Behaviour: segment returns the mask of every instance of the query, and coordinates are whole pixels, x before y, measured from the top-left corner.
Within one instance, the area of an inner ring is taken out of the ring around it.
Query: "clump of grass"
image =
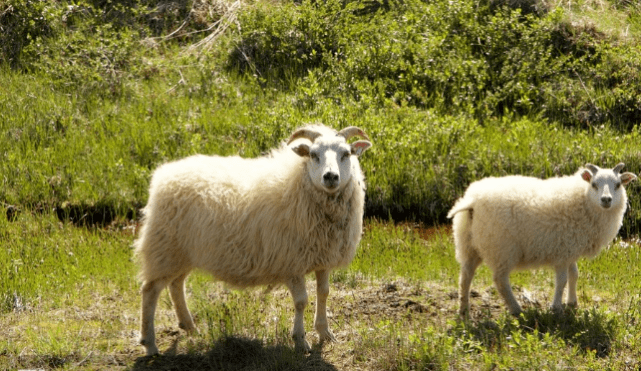
[[[130,263],[131,253],[129,245],[133,237],[131,233],[121,236],[119,232],[95,230],[77,229],[72,225],[60,222],[56,216],[51,214],[35,215],[23,212],[17,215],[14,221],[10,222],[0,217],[0,239],[3,245],[0,255],[3,279],[0,283],[0,312],[31,310],[37,308],[42,297],[53,300],[54,306],[64,306],[67,301],[76,301],[81,294],[85,295],[96,282],[91,277],[104,270],[99,280],[109,280],[117,289],[127,290],[132,288],[133,271]],[[113,248],[110,243],[118,243]]]
[[[531,309],[523,312],[521,316],[515,319],[505,316],[497,319],[483,318],[470,322],[459,323],[453,330],[458,336],[467,337],[472,341],[478,343],[487,348],[499,351],[510,346],[514,342],[519,343],[520,337],[532,335],[542,342],[546,342],[546,339],[557,339],[561,344],[568,343],[576,346],[584,352],[593,353],[598,357],[605,357],[609,355],[616,337],[618,324],[616,318],[603,312],[598,312],[594,309],[581,311],[569,308],[560,313],[549,310]]]

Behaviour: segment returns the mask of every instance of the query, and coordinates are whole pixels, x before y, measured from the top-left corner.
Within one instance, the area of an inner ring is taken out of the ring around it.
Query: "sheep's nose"
[[[323,175],[323,180],[325,183],[332,184],[337,183],[339,179],[339,175],[335,173],[331,172],[328,172]]]
[[[604,196],[600,198],[602,199],[601,200],[602,204],[607,205],[609,205],[612,201],[612,197],[610,196]]]

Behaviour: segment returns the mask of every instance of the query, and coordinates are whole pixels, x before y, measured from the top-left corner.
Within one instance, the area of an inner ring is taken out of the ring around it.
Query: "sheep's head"
[[[603,209],[607,209],[620,204],[626,202],[626,198],[625,191],[623,187],[638,177],[634,174],[629,172],[620,173],[624,166],[624,163],[620,163],[612,169],[603,169],[591,164],[586,164],[584,169],[581,172],[582,179],[589,183],[590,187],[588,193],[595,202]]]
[[[360,129],[356,127],[348,127],[336,133],[331,129],[320,126],[312,126],[295,131],[288,141],[288,145],[300,138],[305,138],[312,142],[302,141],[291,148],[299,156],[310,158],[307,165],[310,176],[315,186],[331,194],[335,193],[343,188],[351,179],[353,169],[361,169],[354,166],[354,161],[371,146],[368,136]],[[360,140],[350,144],[346,141],[354,136],[358,136],[368,140]]]

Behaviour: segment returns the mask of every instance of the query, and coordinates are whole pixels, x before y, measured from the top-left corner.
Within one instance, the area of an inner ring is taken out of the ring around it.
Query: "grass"
[[[4,73],[0,78],[10,89],[26,93],[0,97],[6,147],[0,169],[4,175],[0,197],[6,205],[28,208],[56,208],[62,214],[80,219],[84,211],[97,219],[104,218],[107,224],[117,216],[135,217],[137,210],[145,204],[148,180],[154,168],[164,162],[196,153],[259,155],[286,138],[295,127],[318,120],[336,127],[355,125],[362,127],[372,138],[375,147],[361,160],[369,185],[366,213],[370,216],[444,224],[447,210],[470,182],[489,175],[528,174],[539,177],[570,174],[588,161],[609,168],[622,160],[633,173],[641,165],[638,130],[622,133],[607,127],[586,131],[564,128],[560,125],[527,118],[501,118],[485,124],[464,116],[443,116],[434,111],[406,107],[370,108],[359,102],[337,105],[328,100],[319,100],[313,110],[302,110],[286,103],[294,97],[288,94],[257,92],[252,84],[222,80],[219,95],[191,97],[187,90],[198,89],[206,82],[197,81],[165,95],[165,87],[151,84],[143,89],[145,94],[114,100],[83,98],[59,94],[40,78]],[[624,235],[637,231],[641,222],[637,184],[633,183],[628,190],[632,211],[625,220]]]
[[[0,369],[52,368],[82,370],[111,369],[134,370],[161,369],[307,369],[311,370],[364,369],[376,370],[529,368],[564,369],[622,369],[639,367],[639,279],[630,268],[640,264],[637,244],[617,242],[593,260],[580,260],[579,297],[581,307],[558,316],[547,310],[553,291],[553,274],[551,270],[522,271],[511,275],[515,290],[526,311],[520,318],[510,317],[492,285],[490,271],[482,265],[473,283],[472,322],[456,322],[458,265],[453,256],[453,246],[448,227],[433,228],[371,220],[351,268],[333,272],[329,305],[330,325],[340,342],[318,345],[313,328],[314,278],[308,277],[310,304],[304,318],[314,350],[310,355],[296,354],[289,338],[294,309],[288,291],[282,286],[267,294],[260,290],[235,291],[213,281],[203,272],[195,272],[188,280],[188,301],[200,333],[189,337],[179,330],[167,292],[161,296],[156,317],[157,338],[163,356],[156,358],[143,357],[143,348],[136,342],[139,324],[139,290],[130,248],[136,225],[115,223],[109,228],[88,228],[60,222],[56,214],[21,214],[14,222],[2,221],[3,242],[7,247],[0,256],[0,266],[5,268],[2,292],[11,293],[4,301],[0,326],[8,330],[0,341]]]
[[[576,23],[580,23],[592,26],[624,42],[639,40],[641,33],[641,24],[638,17],[640,9],[638,5],[630,1],[625,1],[585,0],[571,1],[562,0],[553,2],[555,5],[564,9],[570,22]]]
[[[14,222],[4,219],[0,228],[3,247],[0,259],[3,270],[2,291],[2,327],[7,329],[0,346],[3,350],[0,360],[3,369],[34,367],[55,368],[72,365],[80,366],[90,354],[103,353],[112,354],[132,345],[127,342],[123,326],[134,325],[137,318],[134,300],[137,289],[130,248],[127,242],[132,240],[132,230],[88,230],[60,222],[55,214],[39,215],[21,214]]]

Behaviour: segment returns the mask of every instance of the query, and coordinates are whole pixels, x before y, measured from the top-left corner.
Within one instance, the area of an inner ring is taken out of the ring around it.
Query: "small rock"
[[[386,284],[384,288],[384,292],[390,293],[388,292],[394,292],[398,291],[396,284],[392,283],[388,284]]]

